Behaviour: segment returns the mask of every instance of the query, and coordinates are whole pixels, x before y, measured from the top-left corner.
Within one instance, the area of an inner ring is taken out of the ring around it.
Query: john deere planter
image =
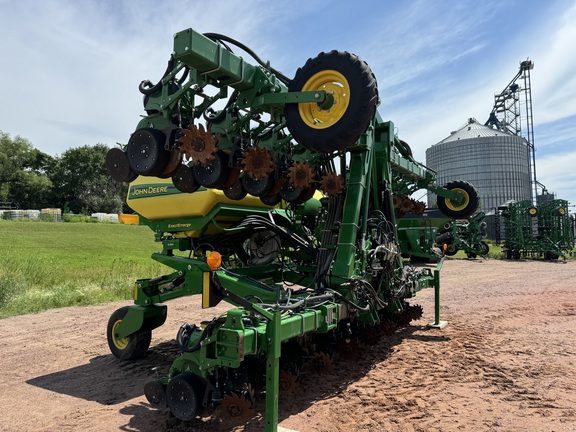
[[[357,340],[370,343],[421,316],[422,307],[409,303],[420,289],[432,287],[439,293],[441,260],[435,269],[419,269],[403,266],[396,236],[393,194],[408,196],[418,189],[427,188],[447,200],[451,211],[471,213],[475,202],[470,191],[435,186],[435,175],[413,159],[409,146],[396,136],[393,122],[384,122],[376,112],[379,97],[376,80],[368,65],[353,53],[334,51],[323,53],[307,61],[291,80],[257,57],[249,48],[224,35],[198,33],[190,28],[174,35],[174,48],[164,75],[157,83],[141,82],[145,113],[124,147],[111,150],[106,161],[109,174],[118,181],[131,182],[127,202],[153,231],[163,250],[151,256],[171,270],[162,276],[136,280],[133,305],[116,311],[110,318],[107,334],[111,352],[122,360],[133,359],[147,352],[153,330],[165,322],[168,300],[193,294],[205,309],[224,301],[232,307],[225,315],[204,323],[183,324],[176,338],[181,351],[166,376],[146,384],[144,391],[151,405],[168,408],[177,419],[191,420],[213,406],[232,417],[246,415],[257,397],[265,393],[265,427],[268,432],[277,430],[279,389],[297,381],[299,371],[306,362],[328,363],[335,353],[357,353]],[[232,52],[231,47],[243,49],[253,64]]]

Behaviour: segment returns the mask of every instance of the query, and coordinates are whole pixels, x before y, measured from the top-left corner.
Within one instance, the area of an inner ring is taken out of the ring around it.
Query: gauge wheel
[[[228,165],[228,155],[220,150],[215,153],[214,158],[205,165],[199,164],[194,164],[193,169],[194,177],[199,184],[207,188],[214,188],[218,189],[222,188],[227,181],[230,173],[230,169]]]
[[[263,196],[259,197],[261,202],[266,205],[271,206],[275,206],[279,204],[281,202],[282,198],[279,193],[275,193],[277,194],[270,194]]]
[[[123,182],[131,182],[139,175],[133,171],[129,163],[127,154],[119,148],[112,148],[106,153],[105,166],[109,175],[116,181]]]
[[[189,421],[195,418],[201,411],[205,385],[201,378],[190,372],[184,372],[174,377],[168,384],[166,390],[166,400],[172,414],[180,420]]]
[[[279,193],[280,197],[287,202],[294,203],[300,203],[306,194],[307,190],[294,187],[290,182],[286,181],[283,185]]]
[[[534,217],[538,215],[538,208],[533,206],[532,206],[527,209],[528,214],[532,217]]]
[[[354,54],[334,50],[328,53],[320,53],[317,57],[309,59],[303,67],[298,69],[288,88],[289,92],[325,91],[328,97],[333,99],[331,106],[324,106],[320,103],[286,103],[284,110],[287,126],[294,139],[308,150],[321,153],[330,153],[345,149],[355,143],[366,130],[375,114],[378,100],[377,82],[374,75],[367,64]]]
[[[223,189],[224,195],[229,199],[237,201],[243,199],[247,195],[247,191],[243,187],[241,178],[237,178],[235,182],[229,187]]]
[[[122,307],[114,312],[109,319],[107,327],[107,338],[110,351],[116,357],[121,360],[130,360],[144,356],[148,350],[151,341],[152,331],[142,329],[124,338],[118,338],[116,335],[116,330],[128,312],[129,307]]]
[[[166,137],[161,131],[151,128],[143,128],[137,130],[132,134],[126,147],[129,163],[133,171],[140,175],[149,176],[156,176],[163,173],[170,159],[170,152],[164,149]]]
[[[196,180],[193,173],[193,169],[189,166],[185,164],[180,164],[172,176],[172,181],[175,187],[180,191],[186,193],[193,193],[199,189],[200,185]]]
[[[257,179],[248,174],[244,173],[241,179],[244,190],[249,194],[256,197],[261,197],[269,194],[272,190],[276,182],[274,178],[274,174],[272,173],[268,176],[261,179]]]
[[[469,183],[462,181],[455,181],[447,183],[444,187],[449,190],[461,193],[463,196],[463,202],[459,203],[448,198],[437,196],[437,204],[440,211],[445,215],[451,218],[458,219],[463,219],[468,217],[475,213],[479,206],[480,202],[480,198],[476,188]]]
[[[179,150],[172,150],[168,151],[169,155],[168,161],[164,169],[161,173],[156,176],[163,179],[171,178],[173,174],[174,174],[181,164],[182,159],[182,155]]]

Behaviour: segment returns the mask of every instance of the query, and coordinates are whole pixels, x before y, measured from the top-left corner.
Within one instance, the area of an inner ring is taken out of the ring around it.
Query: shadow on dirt
[[[88,364],[31,379],[27,383],[44,389],[107,405],[120,404],[143,395],[143,388],[148,381],[166,375],[173,361],[180,354],[175,340],[152,346],[145,358],[128,362],[118,360],[110,354],[92,358]],[[352,358],[345,358],[335,354],[330,365],[325,370],[313,371],[304,369],[298,377],[297,386],[291,391],[280,394],[279,409],[279,422],[299,413],[318,402],[340,395],[352,384],[364,376],[379,363],[386,360],[398,344],[407,339],[414,339],[427,343],[447,342],[451,339],[433,330],[429,333],[425,331],[426,326],[411,325],[397,331],[391,336],[383,338],[374,345],[359,344],[357,355]],[[204,411],[201,418],[191,421],[181,421],[173,417],[167,409],[157,410],[145,402],[131,404],[121,408],[119,412],[131,418],[120,430],[147,432],[162,430],[173,432],[196,431],[262,431],[265,427],[265,395],[261,394],[257,399],[251,415],[242,420],[221,418],[214,409]]]
[[[121,361],[115,358],[112,354],[93,357],[88,364],[30,379],[25,383],[51,391],[97,402],[106,405],[115,405],[142,395],[145,383],[155,378],[165,375],[175,357],[180,353],[175,341],[161,343],[151,348],[145,358],[134,361]]]

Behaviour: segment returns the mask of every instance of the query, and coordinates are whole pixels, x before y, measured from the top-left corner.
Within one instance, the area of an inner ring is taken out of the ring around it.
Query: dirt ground
[[[428,329],[426,324],[434,321],[434,298],[432,290],[421,291],[411,303],[424,306],[424,317],[374,346],[362,346],[361,357],[353,361],[335,358],[332,367],[322,373],[307,376],[298,390],[280,398],[280,426],[301,432],[368,431],[576,431],[576,261],[556,262],[481,260],[447,260],[442,270],[441,319],[449,322],[444,330]],[[226,307],[201,311],[197,298],[186,298],[170,303],[167,323],[154,332],[151,348],[146,358],[136,362],[120,362],[109,353],[105,335],[107,319],[115,309],[130,302],[123,302],[94,307],[67,308],[0,320],[0,431],[150,431],[263,430],[263,400],[258,402],[253,418],[245,425],[230,426],[213,419],[185,423],[170,417],[169,413],[151,408],[143,395],[143,385],[158,374],[163,375],[178,352],[173,340],[180,325],[186,321],[193,323],[219,315]]]

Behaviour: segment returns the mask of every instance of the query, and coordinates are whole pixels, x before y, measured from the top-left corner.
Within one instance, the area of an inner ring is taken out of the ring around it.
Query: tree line
[[[128,185],[111,180],[105,168],[105,158],[109,147],[103,144],[99,144],[68,149],[60,156],[54,157],[34,148],[28,140],[19,136],[11,138],[9,134],[0,131],[0,202],[11,203],[21,209],[59,208],[77,213],[91,214],[95,212],[120,213],[127,210],[125,200]]]

